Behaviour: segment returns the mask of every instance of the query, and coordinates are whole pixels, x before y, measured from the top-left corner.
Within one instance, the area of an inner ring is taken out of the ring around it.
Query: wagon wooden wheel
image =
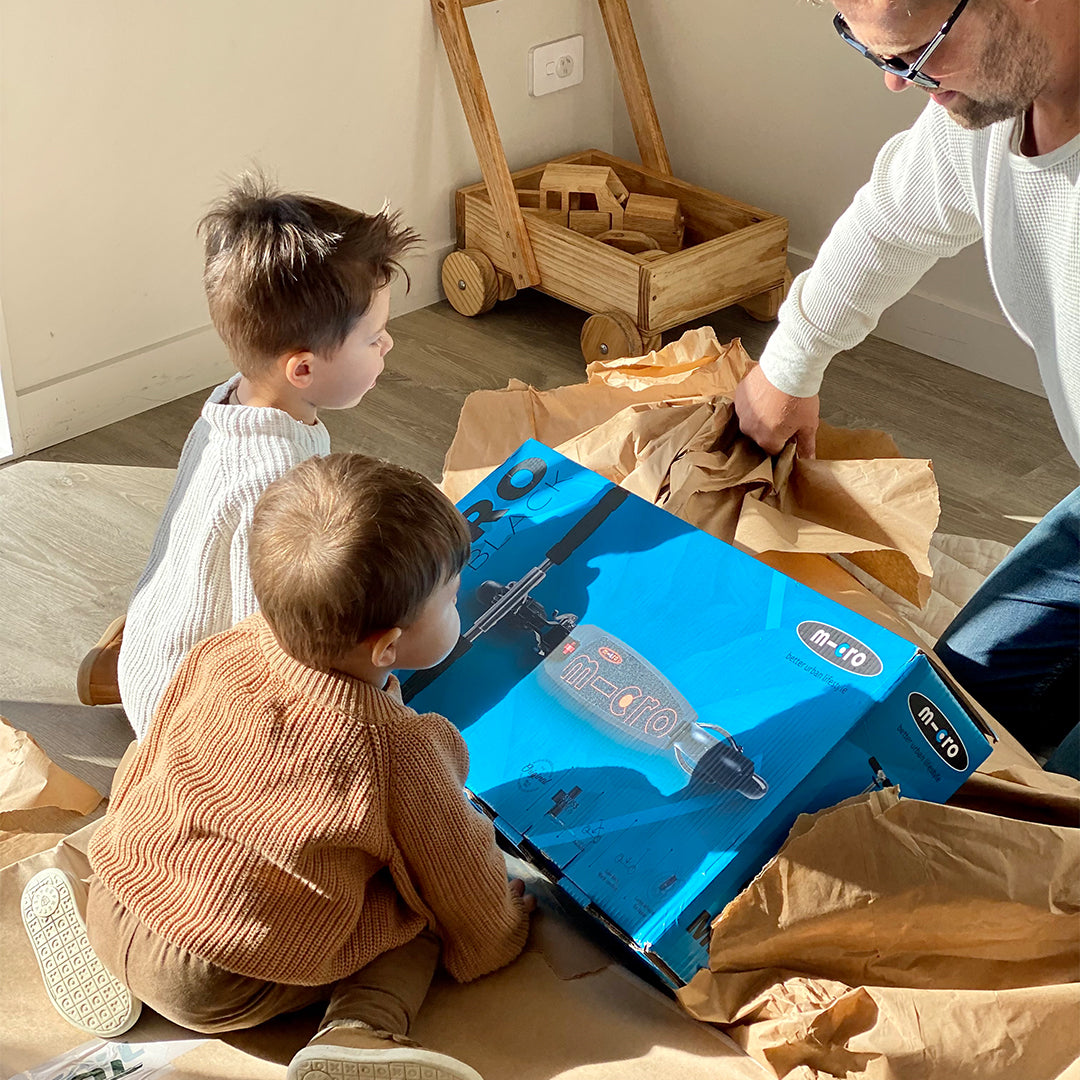
[[[781,305],[788,293],[793,279],[790,269],[785,267],[783,283],[779,286],[753,297],[741,301],[739,305],[748,315],[758,321],[768,322],[776,319]]]
[[[450,253],[443,262],[441,274],[443,290],[452,307],[461,314],[472,317],[485,313],[493,307],[500,295],[500,281],[494,266],[488,256],[478,249],[464,248]]]
[[[610,311],[593,315],[586,320],[582,328],[580,341],[582,353],[587,363],[642,354],[642,337],[631,317],[620,311]]]

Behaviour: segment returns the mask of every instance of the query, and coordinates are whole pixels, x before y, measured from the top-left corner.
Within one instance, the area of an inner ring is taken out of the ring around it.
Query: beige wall
[[[389,196],[428,240],[425,254],[412,262],[413,292],[394,299],[399,313],[437,300],[440,259],[452,245],[451,191],[479,177],[473,151],[428,4],[420,0],[37,0],[0,0],[0,383],[17,451],[35,450],[210,384],[230,369],[205,313],[194,224],[228,176],[257,161],[284,183],[370,209]],[[924,99],[919,91],[889,95],[866,63],[833,38],[830,8],[795,0],[629,0],[677,176],[789,216],[794,269],[803,267],[869,170],[880,142],[912,120]],[[636,157],[595,3],[590,0],[504,0],[468,10],[468,17],[512,168],[594,145]],[[882,335],[1029,389],[1039,389],[1033,359],[1004,323],[990,290],[979,250],[940,265],[881,321]],[[528,46],[579,31],[587,37],[584,85],[537,100],[527,96],[526,57]]]
[[[230,369],[206,317],[194,224],[227,177],[258,161],[285,184],[365,208],[377,208],[387,196],[428,239],[425,255],[412,261],[413,291],[395,298],[399,313],[437,300],[440,258],[452,245],[452,189],[479,178],[479,171],[429,6],[420,0],[0,0],[2,124],[0,128],[0,304],[9,346],[8,394],[22,451],[37,449],[210,384]],[[612,69],[598,11],[585,0],[508,1],[471,9],[468,18],[511,164],[514,168],[593,145],[612,148]],[[526,54],[530,45],[577,32],[586,34],[586,73],[583,85],[539,100],[527,97]]]
[[[674,170],[678,176],[789,217],[793,270],[806,267],[834,221],[868,177],[877,150],[890,135],[910,125],[927,100],[923,92],[913,88],[899,94],[889,93],[870,64],[838,40],[831,26],[833,5],[785,0],[629,0]],[[882,336],[1032,391],[1042,393],[1033,356],[1006,324],[990,286],[980,247],[935,266],[912,294],[884,315],[878,331]],[[627,157],[636,153],[624,109],[615,109],[615,152]]]

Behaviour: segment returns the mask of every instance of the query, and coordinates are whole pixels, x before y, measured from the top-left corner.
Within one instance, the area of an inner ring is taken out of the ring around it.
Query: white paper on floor
[[[9,1080],[117,1080],[121,1077],[133,1076],[140,1080],[163,1078],[173,1071],[171,1062],[207,1040],[196,1039],[141,1043],[95,1040],[83,1044],[46,1062],[13,1076]]]

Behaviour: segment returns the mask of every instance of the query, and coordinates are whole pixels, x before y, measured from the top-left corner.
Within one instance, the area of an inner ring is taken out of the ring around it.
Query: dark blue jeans
[[[1032,753],[1049,757],[1046,769],[1080,778],[1080,578],[1080,487],[1060,502],[1017,546],[990,575],[942,635],[935,650],[955,678]]]

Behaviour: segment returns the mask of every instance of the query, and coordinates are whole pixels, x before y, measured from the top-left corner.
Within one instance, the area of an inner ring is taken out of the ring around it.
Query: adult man
[[[889,140],[878,155],[872,178],[837,222],[812,268],[796,280],[758,367],[739,385],[735,401],[742,429],[772,453],[794,435],[801,454],[813,454],[821,376],[832,356],[864,339],[886,307],[906,293],[938,257],[949,256],[982,238],[995,291],[1012,326],[1034,350],[1060,433],[1080,463],[1080,6],[1073,0],[838,0],[834,26],[841,37],[880,68],[890,91],[918,85],[933,98],[911,129]],[[938,642],[939,654],[963,685],[1035,753],[1052,755],[1047,767],[1077,775],[1080,768],[1078,658],[1080,651],[1080,488],[1051,512],[995,571]]]

